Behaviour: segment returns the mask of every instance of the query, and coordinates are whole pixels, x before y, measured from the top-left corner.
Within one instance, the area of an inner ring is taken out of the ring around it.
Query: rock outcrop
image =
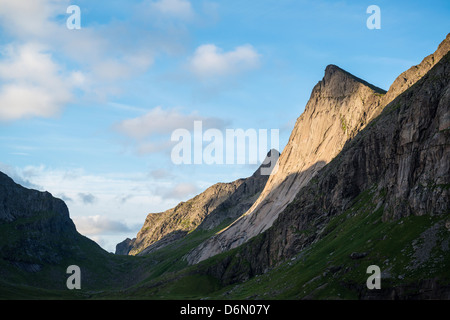
[[[236,247],[268,229],[297,194],[311,179],[314,175],[341,151],[345,143],[353,138],[370,122],[377,117],[386,106],[397,96],[409,88],[425,75],[450,50],[450,34],[440,45],[435,53],[428,56],[418,65],[411,68],[400,75],[394,82],[387,93],[333,65],[327,66],[323,80],[316,85],[306,106],[304,112],[297,121],[288,143],[279,160],[279,167],[277,172],[271,176],[259,198],[245,214],[222,233],[203,243],[190,254],[187,258],[190,264],[195,264],[219,253]],[[408,128],[404,128],[400,136],[402,143],[409,144],[413,138],[411,130],[420,123],[420,117],[414,118]],[[449,116],[447,112],[441,119],[440,129],[444,130],[448,123]],[[399,186],[399,190],[408,190],[408,186],[404,176],[405,184]],[[439,166],[445,170],[448,166]]]
[[[128,238],[116,245],[115,255],[128,255],[131,250],[132,250],[134,242],[135,242],[136,238],[130,239]]]
[[[135,267],[132,263],[128,263],[124,270],[124,260],[103,250],[97,243],[78,233],[75,225],[70,217],[68,208],[64,201],[54,197],[49,193],[26,188],[16,183],[8,176],[0,172],[0,297],[10,299],[17,297],[26,299],[30,298],[34,299],[44,297],[67,297],[68,291],[66,284],[68,278],[67,269],[69,265],[76,265],[80,267],[81,273],[81,294],[74,293],[73,297],[80,298],[85,293],[88,298],[92,289],[121,287],[138,282],[146,277],[146,271]]]
[[[450,95],[450,53],[446,53],[423,77],[384,108],[382,113],[346,144],[341,153],[319,172],[295,197],[269,229],[239,248],[239,259],[228,256],[207,269],[210,274],[218,277],[226,284],[247,279],[251,276],[262,273],[279,262],[291,258],[326,235],[324,231],[331,218],[341,214],[352,207],[356,198],[365,192],[370,192],[372,200],[377,201],[375,210],[382,210],[382,221],[390,221],[413,215],[417,216],[428,215],[446,217],[450,211],[449,203],[450,189],[450,126],[449,117]]]
[[[11,178],[0,172],[0,226],[5,227],[2,235],[3,241],[0,241],[0,250],[2,258],[26,270],[40,270],[42,263],[59,263],[70,249],[71,243],[79,236],[73,223],[69,216],[68,208],[62,200],[54,198],[50,193],[27,189],[15,183]],[[67,242],[53,241],[59,237]]]
[[[44,212],[54,212],[58,214],[58,219],[60,219],[60,227],[76,228],[69,217],[68,209],[66,205],[62,200],[55,198],[48,192],[40,192],[36,190],[27,189],[17,184],[9,177],[0,171],[0,223],[10,223],[22,218],[30,218],[37,214]]]
[[[186,236],[190,232],[198,228],[204,230],[210,230],[217,227],[226,221],[231,222],[244,213],[254,202],[264,187],[269,176],[265,174],[261,174],[261,169],[269,166],[264,162],[253,175],[245,179],[241,179],[228,183],[218,183],[210,187],[200,194],[186,202],[183,202],[173,208],[161,213],[152,213],[148,215],[144,224],[134,240],[127,240],[119,245],[116,254],[122,254],[127,251],[128,255],[146,254],[163,247]],[[271,150],[268,154],[269,159],[273,155],[275,159],[279,153],[275,150]]]
[[[401,74],[397,77],[390,87],[387,93],[383,99],[383,104],[386,105],[414,84],[419,80],[437,63],[450,51],[450,32],[446,38],[441,42],[436,51],[423,59],[421,63],[417,65],[412,67]]]
[[[0,227],[1,231],[0,246],[0,264],[3,268],[2,279],[7,280],[10,275],[14,276],[18,269],[27,273],[38,273],[47,268],[67,268],[68,265],[60,265],[69,261],[77,264],[86,263],[90,256],[103,258],[108,254],[94,242],[78,233],[74,224],[69,215],[69,210],[63,200],[55,198],[49,193],[26,188],[16,183],[8,176],[0,172]],[[59,287],[64,286],[65,282],[60,280],[65,278],[66,274],[62,272],[53,278],[49,278],[45,281],[36,276],[36,281],[42,281],[38,286]],[[86,270],[85,275],[90,272]]]
[[[188,256],[188,261],[193,264],[208,258],[216,254],[236,247],[269,228],[302,187],[306,185],[317,172],[340,152],[347,141],[363,128],[381,111],[381,101],[385,91],[367,83],[334,65],[326,66],[324,77],[314,88],[303,114],[298,118],[288,143],[279,160],[277,172],[270,177],[260,196],[248,211],[229,227],[220,234],[202,244]]]

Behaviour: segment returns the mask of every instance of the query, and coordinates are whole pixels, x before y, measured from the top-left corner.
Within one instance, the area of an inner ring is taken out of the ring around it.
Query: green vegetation
[[[424,279],[430,279],[436,276],[444,281],[450,282],[450,255],[442,251],[441,247],[450,240],[450,233],[443,226],[443,222],[449,217],[415,216],[404,218],[400,221],[382,222],[383,209],[375,210],[373,191],[367,191],[361,194],[350,209],[331,220],[325,232],[326,236],[306,250],[290,260],[285,262],[263,275],[254,278],[244,283],[226,288],[219,293],[215,298],[224,298],[221,293],[232,291],[225,297],[232,299],[245,299],[251,297],[259,299],[298,299],[302,298],[325,299],[358,299],[358,290],[364,290],[366,281],[369,275],[366,271],[369,265],[378,265],[382,271],[382,287],[389,287],[406,284],[412,284]],[[420,239],[421,234],[437,224],[439,225],[440,235],[428,260],[416,268],[411,268],[414,263],[414,239]],[[363,258],[351,259],[352,253],[362,253],[366,254]]]
[[[340,115],[341,126],[341,130],[342,129],[344,133],[347,133],[347,125],[346,120],[344,116]]]
[[[382,222],[384,206],[376,204],[386,198],[386,191],[372,188],[360,194],[348,210],[330,219],[321,239],[289,260],[282,262],[264,274],[252,278],[247,281],[224,287],[218,279],[206,274],[205,270],[226,258],[230,259],[229,269],[238,261],[241,247],[215,256],[197,265],[189,266],[183,257],[202,242],[226,226],[230,221],[210,231],[195,230],[184,238],[144,257],[118,256],[106,253],[88,239],[83,237],[77,240],[79,256],[66,258],[56,265],[44,265],[43,269],[35,274],[14,271],[6,261],[0,260],[1,280],[5,274],[10,276],[8,282],[0,280],[0,298],[35,299],[243,299],[358,299],[369,275],[366,271],[369,265],[378,265],[382,271],[382,288],[416,283],[423,279],[439,278],[446,283],[450,283],[450,233],[444,226],[450,216],[410,216],[397,221]],[[79,264],[83,261],[82,291],[70,291],[65,288],[66,275],[62,265]],[[430,248],[423,262],[418,259],[421,248]],[[3,225],[1,232],[9,232],[8,237],[19,238],[11,229],[5,230]],[[315,231],[307,229],[296,231],[307,235]],[[352,253],[360,253],[356,259]],[[428,232],[434,236],[427,238]],[[245,269],[246,264],[239,260]]]

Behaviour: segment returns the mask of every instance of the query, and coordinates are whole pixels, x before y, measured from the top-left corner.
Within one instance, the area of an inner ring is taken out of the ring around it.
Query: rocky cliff
[[[325,76],[315,87],[302,115],[298,119],[285,150],[279,160],[279,167],[277,172],[271,176],[260,196],[251,208],[239,219],[223,232],[196,248],[187,258],[191,265],[222,252],[236,247],[269,228],[279,215],[316,173],[341,151],[345,143],[349,141],[371,121],[397,96],[410,87],[425,75],[450,49],[450,35],[445,40],[441,43],[435,53],[428,56],[418,65],[411,68],[400,75],[394,82],[387,93],[333,65],[328,66],[325,71]],[[411,139],[406,131],[402,133],[404,139]]]
[[[148,215],[144,224],[135,239],[128,239],[118,245],[116,249],[116,254],[128,254],[132,255],[143,254],[147,254],[155,250],[160,249],[182,238],[195,229],[210,230],[217,227],[226,221],[231,222],[244,213],[254,202],[260,193],[266,183],[269,176],[265,174],[261,174],[261,169],[269,166],[263,163],[253,175],[245,179],[241,179],[228,183],[217,183],[187,202],[183,202],[173,208],[161,213],[152,213]],[[278,151],[272,150],[268,153],[268,157],[279,155]]]
[[[314,88],[307,106],[297,122],[288,144],[279,160],[277,172],[270,177],[261,175],[261,167],[251,177],[226,184],[216,184],[191,200],[163,213],[150,215],[136,239],[128,239],[117,246],[117,253],[151,254],[139,258],[110,255],[93,242],[77,233],[65,203],[48,193],[24,188],[0,172],[0,298],[22,297],[91,298],[184,298],[284,299],[450,299],[450,34],[435,52],[397,78],[387,93],[333,65],[326,67],[324,78]],[[67,266],[73,263],[82,267],[82,292],[71,295],[65,286]],[[370,265],[381,266],[382,290],[367,290],[367,269]],[[229,227],[205,242],[210,235],[231,222]],[[186,267],[185,258],[196,265]]]
[[[0,172],[0,299],[53,297],[59,299],[65,296],[70,298],[89,297],[91,290],[101,288],[123,287],[145,276],[145,270],[133,271],[133,265],[125,263],[120,258],[103,250],[98,244],[77,232],[76,227],[70,217],[68,208],[64,201],[54,197],[49,193],[26,188],[16,183],[8,176]],[[69,265],[78,265],[81,270],[81,290],[77,293],[72,292],[66,288],[66,281],[69,276],[66,271]]]
[[[379,224],[380,228],[386,228],[389,222],[413,216],[425,216],[436,217],[436,224],[420,235],[425,239],[427,234],[434,233],[433,240],[428,243],[428,255],[420,261],[424,264],[433,251],[439,252],[436,258],[445,272],[449,272],[443,261],[448,261],[448,232],[445,226],[449,219],[450,171],[450,53],[446,53],[442,58],[426,68],[430,68],[424,76],[386,106],[382,113],[346,144],[341,152],[298,192],[291,203],[279,214],[278,218],[270,228],[239,248],[238,255],[217,259],[207,272],[229,283],[245,280],[254,275],[263,273],[280,262],[295,257],[331,233],[338,226],[329,224],[333,218],[339,216],[341,224],[355,216],[368,217],[380,213],[381,221],[374,219],[371,225]],[[412,245],[413,252],[403,258],[408,262],[402,272],[420,267],[415,257],[422,255],[417,248],[424,239],[417,239],[398,252],[399,256]],[[368,239],[367,243],[388,241],[388,236],[370,231],[377,237]],[[360,259],[368,254],[356,254],[351,259]],[[440,47],[448,46],[449,36]],[[386,256],[388,250],[384,247],[384,251],[379,259]],[[431,272],[434,268],[428,267],[424,272]],[[410,72],[414,79],[420,77]],[[419,279],[425,279],[423,274],[419,274]],[[407,229],[400,238],[407,236]],[[438,241],[438,233],[444,238]],[[327,244],[332,247],[332,238]],[[395,247],[397,243],[391,243],[390,247]],[[378,259],[369,263],[379,263]],[[400,81],[405,84],[413,81]],[[333,236],[339,238],[339,232]],[[359,227],[367,225],[359,223]],[[401,90],[393,87],[395,91]]]
[[[0,250],[2,258],[26,270],[39,271],[44,263],[56,264],[62,260],[70,250],[73,243],[79,236],[73,223],[69,216],[68,208],[62,200],[54,198],[50,193],[27,189],[17,184],[10,178],[4,174],[0,172],[0,226],[2,230],[2,241],[0,241]],[[66,242],[53,241],[60,237]]]
[[[334,65],[330,65],[326,68],[324,77],[314,88],[303,114],[298,118],[288,143],[279,160],[278,170],[269,179],[260,196],[248,211],[229,227],[220,234],[201,245],[189,255],[188,259],[191,264],[199,262],[216,254],[236,247],[269,228],[277,218],[279,214],[293,199],[302,187],[306,185],[317,172],[340,152],[345,143],[364,127],[381,111],[381,101],[385,91],[367,83]]]

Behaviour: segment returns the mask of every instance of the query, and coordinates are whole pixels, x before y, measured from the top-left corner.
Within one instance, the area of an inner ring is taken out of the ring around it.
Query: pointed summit
[[[362,79],[357,77],[343,69],[335,65],[331,64],[326,67],[323,81],[327,81],[325,80],[328,79],[334,78],[334,80],[341,80],[354,81],[364,85],[368,87],[374,91],[378,93],[382,93],[382,94],[386,93],[386,91],[380,88],[373,85]]]
[[[144,255],[153,252],[184,238],[188,234],[197,229],[202,230],[210,230],[217,227],[226,220],[235,220],[249,209],[263,189],[274,166],[271,161],[277,162],[280,153],[272,148],[267,154],[265,159],[252,176],[227,183],[217,183],[186,202],[181,202],[175,207],[160,213],[150,213],[135,239],[127,239],[116,246],[116,254],[127,255]]]
[[[381,112],[392,100],[419,80],[442,59],[450,49],[450,34],[445,40],[441,43],[435,53],[425,58],[420,65],[411,68],[398,77],[387,93],[383,90],[366,82],[333,64],[327,66],[322,80],[318,82],[314,89],[302,115],[298,118],[287,144],[280,157],[276,173],[271,175],[259,197],[247,212],[227,228],[193,250],[187,257],[189,263],[194,264],[222,252],[236,247],[270,228],[281,213],[308,182],[328,163],[341,152],[346,142],[353,138],[373,120],[378,116]],[[440,126],[445,129],[445,119]],[[405,140],[413,136],[405,134]]]
[[[312,100],[314,97],[331,98],[341,98],[350,96],[360,89],[362,86],[367,87],[375,93],[381,94],[385,94],[386,91],[371,84],[359,78],[335,65],[331,64],[326,67],[324,77],[314,88],[311,95]]]
[[[297,193],[330,161],[341,151],[345,143],[364,127],[380,109],[380,94],[385,92],[371,85],[334,65],[330,65],[326,68],[324,77],[315,87],[302,115],[298,118],[287,145],[281,154],[278,163],[278,168],[269,178],[262,192],[252,206],[238,219],[225,229],[193,250],[186,258],[189,263],[194,264],[222,252],[236,247],[247,241],[271,227],[278,216],[294,198]]]
[[[327,65],[325,69],[324,80],[329,79],[334,76],[349,76],[353,77],[352,75],[343,69],[333,64]]]

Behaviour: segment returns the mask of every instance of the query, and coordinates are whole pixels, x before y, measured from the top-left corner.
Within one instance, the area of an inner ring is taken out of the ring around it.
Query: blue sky
[[[226,182],[251,175],[256,165],[174,165],[171,160],[170,134],[177,128],[191,128],[194,120],[199,120],[212,129],[279,129],[281,150],[286,144],[296,119],[301,114],[313,87],[320,80],[327,65],[334,64],[367,81],[386,90],[398,75],[434,51],[450,30],[450,1],[332,1],[266,0],[252,1],[168,0],[110,1],[0,0],[0,169],[25,186],[45,190],[65,200],[78,230],[96,241],[107,250],[114,251],[115,244],[127,237],[134,237],[149,213],[163,211],[199,193],[216,182]],[[366,25],[368,5],[379,5],[381,12],[381,29],[369,30]],[[78,5],[81,10],[81,29],[69,30],[66,25],[68,5]]]

